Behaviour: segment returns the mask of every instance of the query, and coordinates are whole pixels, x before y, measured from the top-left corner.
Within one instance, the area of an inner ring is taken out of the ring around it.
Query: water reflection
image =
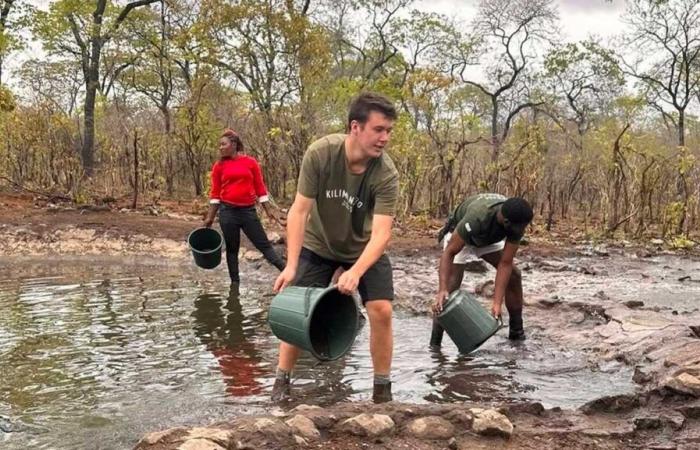
[[[46,270],[18,265],[4,271],[0,260],[0,366],[0,427],[17,429],[22,423],[25,431],[0,434],[1,448],[91,448],[96,440],[108,448],[132,448],[138,438],[150,431],[171,426],[199,424],[228,418],[237,414],[270,411],[269,391],[273,382],[279,340],[272,336],[267,322],[269,282],[251,279],[242,293],[229,292],[216,273],[192,273],[177,266],[148,268],[123,262],[112,267],[76,265],[58,258]],[[610,373],[591,368],[584,353],[577,349],[558,349],[555,343],[540,340],[536,334],[521,347],[512,346],[499,334],[469,357],[460,356],[448,338],[439,353],[429,351],[430,318],[396,311],[394,321],[393,395],[398,402],[502,401],[527,398],[540,401],[547,406],[575,407],[598,396],[634,390],[630,372],[614,367]],[[324,404],[371,399],[372,367],[369,351],[369,327],[365,326],[348,355],[340,360],[321,364],[305,352],[298,362],[293,383],[293,403]]]
[[[253,343],[253,328],[244,329],[244,323],[249,321],[243,313],[238,285],[233,285],[226,299],[217,294],[202,293],[195,300],[192,315],[194,319],[194,333],[211,353],[216,357],[221,373],[226,384],[226,392],[235,397],[241,397],[260,394],[263,388],[262,384],[258,379],[266,375],[261,366],[262,358]]]

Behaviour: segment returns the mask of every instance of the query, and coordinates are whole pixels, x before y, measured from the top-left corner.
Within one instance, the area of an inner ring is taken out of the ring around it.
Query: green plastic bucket
[[[500,328],[499,323],[479,302],[468,293],[462,290],[457,290],[450,294],[442,311],[437,317],[437,321],[445,330],[456,345],[460,352],[466,354],[472,352],[492,336]]]
[[[310,352],[316,359],[327,361],[338,359],[347,353],[353,344],[360,326],[360,314],[358,306],[352,296],[340,293],[335,286],[322,288],[290,286],[286,288],[274,297],[269,308],[268,322],[273,332],[278,339]]]
[[[221,261],[221,253],[223,242],[223,238],[219,232],[215,229],[202,227],[194,230],[188,236],[187,242],[194,258],[195,264],[201,268],[208,269],[212,269],[218,266]]]

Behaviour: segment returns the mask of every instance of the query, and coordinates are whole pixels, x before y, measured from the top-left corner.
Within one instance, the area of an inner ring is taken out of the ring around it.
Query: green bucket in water
[[[223,238],[219,232],[215,229],[202,227],[194,230],[189,235],[187,241],[188,245],[191,250],[196,265],[204,269],[212,269],[218,266],[221,261],[221,253],[223,242]]]
[[[343,294],[334,286],[323,288],[290,286],[283,290],[273,298],[269,309],[268,322],[274,334],[279,339],[309,352],[319,360],[328,361],[338,359],[347,353],[353,344],[361,324],[359,307],[352,296]]]
[[[456,345],[460,352],[466,354],[472,352],[481,345],[500,329],[499,322],[473,297],[464,290],[456,290],[450,294],[442,311],[437,317],[437,321],[445,330]]]

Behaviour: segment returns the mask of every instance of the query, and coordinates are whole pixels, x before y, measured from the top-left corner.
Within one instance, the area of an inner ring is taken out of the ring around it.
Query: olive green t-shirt
[[[333,134],[322,138],[311,144],[304,155],[298,183],[297,190],[301,195],[316,200],[306,227],[303,246],[323,257],[342,262],[354,262],[361,254],[370,238],[374,214],[394,216],[398,195],[398,173],[390,157],[385,152],[378,158],[371,160],[366,170],[361,174],[354,174],[349,170],[345,153],[345,134]]]
[[[484,193],[475,195],[467,198],[457,207],[454,213],[455,219],[458,223],[455,229],[468,245],[476,247],[483,247],[506,239],[509,242],[519,244],[523,236],[516,231],[508,230],[497,221],[497,213],[502,205],[508,198],[502,195],[491,193]]]

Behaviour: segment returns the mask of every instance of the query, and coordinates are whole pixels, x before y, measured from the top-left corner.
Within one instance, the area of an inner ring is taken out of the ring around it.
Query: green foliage
[[[15,100],[10,90],[1,85],[0,86],[0,113],[5,112],[9,112],[15,109],[16,105]]]
[[[687,250],[691,249],[695,247],[696,243],[690,239],[685,235],[678,235],[680,236],[675,236],[671,238],[668,242],[669,247],[676,250]]]

